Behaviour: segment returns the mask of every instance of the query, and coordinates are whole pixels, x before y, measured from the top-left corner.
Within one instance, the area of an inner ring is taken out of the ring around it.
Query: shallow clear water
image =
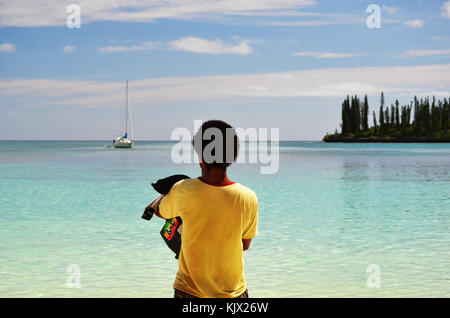
[[[230,168],[230,178],[254,189],[259,199],[259,234],[245,254],[245,268],[250,297],[314,297],[318,296],[349,297],[450,296],[450,221],[450,144],[327,144],[319,142],[281,142],[280,147],[280,170],[274,175],[260,175],[260,164],[238,164]],[[148,222],[141,219],[142,210],[156,194],[149,184],[157,179],[176,173],[198,176],[198,166],[194,164],[174,165],[169,157],[173,142],[137,142],[132,150],[107,148],[108,142],[2,142],[0,146],[0,297],[171,297],[177,262],[158,234],[163,220],[155,219]],[[72,263],[80,267],[81,288],[67,288],[68,268]],[[380,288],[369,288],[367,281],[372,272],[365,271],[371,263],[380,267]]]

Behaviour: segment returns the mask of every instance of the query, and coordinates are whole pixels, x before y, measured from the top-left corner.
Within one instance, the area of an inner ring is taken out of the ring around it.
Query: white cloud
[[[450,49],[444,50],[440,50],[431,49],[427,50],[411,50],[405,51],[398,57],[420,57],[435,56],[450,55]]]
[[[446,18],[450,19],[450,1],[448,1],[444,3],[442,7],[442,16],[446,17]]]
[[[113,2],[109,0],[79,0],[75,2],[81,6],[81,24],[88,23],[94,21],[118,21],[153,22],[159,19],[208,19],[229,16],[263,16],[269,14],[275,16],[282,14],[282,10],[298,10],[315,4],[317,0],[260,0],[256,1],[246,0],[182,0],[117,0]],[[35,0],[24,0],[18,1],[0,0],[0,26],[15,26],[24,27],[47,26],[65,26],[67,17],[66,8],[74,0],[51,0],[41,1],[37,6]]]
[[[232,99],[237,102],[243,102],[250,98],[289,98],[312,97],[316,98],[341,97],[351,94],[366,94],[377,97],[381,91],[398,96],[425,96],[431,94],[448,97],[450,89],[450,64],[394,67],[367,67],[318,69],[272,73],[262,73],[238,75],[224,75],[193,77],[173,77],[144,79],[130,82],[130,102],[134,108],[146,107],[168,103],[185,103],[207,101],[224,101]],[[71,81],[44,79],[2,79],[0,83],[0,96],[6,96],[20,105],[39,107],[57,106],[86,107],[92,108],[103,107],[122,107],[124,82]]]
[[[294,26],[308,27],[313,26],[341,25],[348,24],[362,24],[366,21],[363,17],[359,16],[353,17],[343,16],[339,18],[325,18],[308,20],[288,21],[265,21],[260,23],[260,25],[279,26],[291,27]]]
[[[383,5],[382,8],[382,10],[386,12],[390,15],[394,15],[396,12],[397,14],[398,8],[394,7],[390,7]]]
[[[179,39],[174,41],[168,42],[164,45],[159,42],[142,42],[138,45],[125,46],[117,45],[112,45],[96,48],[101,53],[125,52],[136,51],[142,51],[158,49],[169,49],[192,52],[194,53],[220,55],[224,54],[247,55],[251,54],[253,50],[249,43],[252,43],[261,45],[265,44],[265,41],[256,39],[243,39],[235,35],[233,39],[240,42],[235,44],[225,43],[218,39],[213,40],[209,40],[191,36]]]
[[[138,45],[128,46],[111,46],[102,47],[98,48],[98,51],[102,53],[122,52],[137,51],[153,50],[158,48],[159,47],[159,43],[155,42],[143,42]]]
[[[95,0],[79,0],[75,2],[81,6],[81,25],[96,21],[108,21],[149,23],[156,22],[161,19],[191,20],[214,23],[236,25],[298,26],[308,26],[354,24],[365,24],[366,16],[359,14],[315,12],[301,11],[306,8],[313,8],[318,0],[182,0]],[[35,0],[0,0],[0,27],[10,26],[15,27],[64,26],[69,15],[66,11],[68,5],[73,3],[73,0],[50,0],[40,1],[38,6]],[[402,22],[384,19],[382,23],[400,23]],[[385,7],[385,12],[393,12],[394,7]],[[298,19],[286,21],[285,17]]]
[[[403,22],[404,24],[405,25],[409,27],[416,28],[422,28],[424,24],[425,23],[421,20],[416,19],[416,20],[407,21]]]
[[[76,48],[77,47],[70,45],[68,45],[63,48],[64,53],[69,53],[73,52]]]
[[[187,37],[177,40],[168,43],[168,46],[173,49],[184,51],[203,54],[212,54],[217,55],[224,54],[247,55],[251,54],[253,51],[252,47],[249,46],[248,41],[242,41],[236,44],[225,43],[218,39],[214,40],[209,40],[190,36],[192,37]]]
[[[9,43],[2,43],[4,44],[0,44],[0,52],[14,52],[16,50],[14,45]]]
[[[367,55],[368,54],[358,53],[332,53],[314,52],[298,52],[291,54],[294,56],[310,56],[323,59],[326,58],[343,58],[358,57]]]

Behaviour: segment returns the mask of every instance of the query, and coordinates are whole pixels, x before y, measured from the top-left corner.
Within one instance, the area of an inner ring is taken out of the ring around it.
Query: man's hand
[[[155,213],[159,218],[166,219],[162,217],[159,212],[159,204],[163,198],[164,196],[165,195],[160,195],[151,202],[145,209],[144,215],[146,214],[150,214],[151,212],[152,217]],[[151,218],[150,216],[149,220]]]
[[[162,219],[166,219],[162,217],[159,212],[159,206],[158,206],[154,214],[158,217]]]

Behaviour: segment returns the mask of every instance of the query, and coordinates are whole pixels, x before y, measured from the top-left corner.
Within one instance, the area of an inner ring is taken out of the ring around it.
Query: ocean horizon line
[[[107,139],[98,139],[93,140],[75,139],[55,139],[51,140],[45,139],[6,139],[4,140],[0,139],[0,142],[108,142],[111,140]],[[134,142],[173,142],[175,143],[180,141],[178,140],[134,140]],[[321,140],[279,140],[279,142],[324,142]],[[272,141],[270,140],[260,140],[263,141]]]

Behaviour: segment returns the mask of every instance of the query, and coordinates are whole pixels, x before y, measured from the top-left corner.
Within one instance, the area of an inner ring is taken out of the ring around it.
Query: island
[[[323,137],[323,141],[328,142],[450,142],[450,116],[449,99],[438,100],[433,96],[431,100],[429,97],[419,99],[415,96],[413,101],[406,105],[399,105],[399,101],[397,100],[389,106],[385,106],[384,94],[382,91],[380,99],[380,105],[378,117],[374,110],[372,114],[373,120],[373,124],[369,127],[369,107],[367,94],[362,101],[357,95],[351,97],[347,95],[346,99],[342,102],[341,123],[341,133],[336,130],[334,134],[327,134]]]

